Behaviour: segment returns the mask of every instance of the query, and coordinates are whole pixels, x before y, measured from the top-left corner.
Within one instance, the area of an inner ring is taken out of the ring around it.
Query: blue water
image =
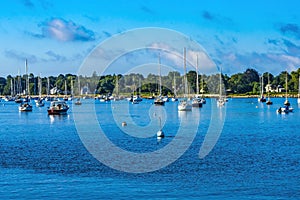
[[[33,112],[27,113],[20,113],[15,102],[0,102],[0,199],[47,199],[75,198],[81,199],[192,199],[300,199],[300,133],[299,129],[300,109],[296,103],[296,99],[289,99],[295,112],[287,114],[277,114],[276,109],[283,104],[283,98],[273,99],[274,105],[270,106],[257,102],[257,99],[246,98],[244,99],[230,99],[226,106],[226,114],[225,123],[220,137],[214,148],[204,159],[200,159],[198,155],[211,119],[211,107],[216,105],[215,99],[208,99],[207,104],[200,109],[194,110],[186,115],[200,114],[200,122],[196,136],[192,144],[180,158],[170,165],[154,172],[136,174],[119,171],[106,166],[93,157],[86,149],[80,139],[75,127],[71,105],[67,116],[47,116],[47,105],[41,109],[34,107]],[[158,142],[155,136],[147,138],[137,138],[123,133],[121,128],[112,120],[112,107],[110,103],[103,103],[97,102],[95,106],[99,123],[110,140],[123,149],[134,152],[150,152],[158,150],[164,147],[173,140],[181,117],[176,109],[177,103],[170,102],[166,104],[167,116],[163,129],[168,137]],[[140,126],[145,126],[150,122],[149,109],[152,105],[150,100],[144,100],[141,104],[129,106],[133,121]],[[83,100],[83,104],[92,104],[95,100]]]

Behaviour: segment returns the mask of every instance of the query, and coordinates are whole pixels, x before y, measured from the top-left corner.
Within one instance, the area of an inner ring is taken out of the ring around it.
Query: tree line
[[[80,75],[68,74],[61,74],[56,77],[52,76],[46,77],[35,76],[34,74],[13,76],[9,75],[5,78],[0,76],[0,95],[12,95],[25,94],[26,85],[29,80],[29,89],[28,94],[33,95],[38,95],[40,90],[38,82],[41,82],[41,91],[42,95],[51,94],[49,90],[55,87],[58,94],[75,95],[86,94],[124,94],[141,93],[145,95],[157,95],[160,81],[158,75],[149,73],[146,78],[141,74],[134,73],[126,75],[116,74],[99,76],[95,71],[90,77]],[[186,74],[188,85],[188,94],[201,93],[219,94],[220,92],[225,93],[253,95],[259,94],[261,90],[261,85],[263,81],[265,87],[269,83],[271,88],[275,89],[279,86],[286,87],[286,76],[288,81],[288,93],[297,93],[299,85],[300,68],[290,73],[283,71],[279,74],[275,76],[267,72],[260,74],[254,69],[249,68],[246,71],[229,76],[226,74],[221,74],[221,88],[220,85],[220,74],[216,74],[208,75],[198,74],[199,92],[196,91],[197,87],[196,81],[198,77],[196,71],[190,71]],[[179,95],[184,93],[184,78],[180,73],[174,71],[165,76],[161,76],[162,87],[162,95]]]

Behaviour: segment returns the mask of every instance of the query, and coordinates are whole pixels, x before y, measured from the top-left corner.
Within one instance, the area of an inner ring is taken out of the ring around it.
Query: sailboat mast
[[[286,99],[287,101],[287,97],[288,85],[288,80],[287,82],[288,76],[288,71],[286,71]]]
[[[12,77],[10,81],[11,83],[10,82],[11,87],[11,96],[13,96],[13,79]]]
[[[25,59],[25,71],[26,75],[25,88],[25,95],[29,95],[30,91],[29,93],[29,79],[28,70],[28,66],[27,59]]]
[[[81,95],[80,83],[80,79],[78,75],[78,95]]]
[[[48,76],[47,78],[47,96],[49,96],[50,92],[50,81]]]
[[[138,85],[139,88],[138,93],[139,91],[139,95],[141,95],[141,85],[142,87],[141,82],[141,78],[139,78],[139,87]]]
[[[184,48],[184,97],[186,97],[187,91],[187,84],[186,69],[186,48]]]
[[[268,75],[268,100],[270,100],[269,91],[270,87],[269,78],[269,72]]]
[[[159,69],[159,96],[161,96],[162,92],[162,87],[161,84],[162,86],[161,73],[161,64],[160,53],[158,57]]]
[[[175,72],[174,75],[174,87],[173,85],[174,89],[174,95],[177,96],[176,85],[176,81]]]
[[[222,68],[220,68],[220,75],[219,80],[220,78],[219,82],[220,80],[220,86],[219,91],[220,89],[219,93],[220,99],[222,95],[222,83],[221,85],[222,81]]]
[[[73,98],[73,91],[74,93],[73,88],[73,76],[71,79],[71,95]]]
[[[39,92],[39,96],[41,99],[42,88],[41,75],[40,73],[40,76],[38,78],[38,86]]]
[[[198,70],[198,56],[197,54],[196,61],[196,94],[199,94],[199,78],[198,75],[199,77]]]
[[[116,92],[117,98],[119,95],[119,82],[118,75],[116,75]]]
[[[65,79],[65,95],[67,95],[67,81]]]
[[[264,83],[263,78],[263,73],[261,78],[262,80],[261,89],[261,93],[263,97],[264,92],[263,94],[264,91],[263,90]]]

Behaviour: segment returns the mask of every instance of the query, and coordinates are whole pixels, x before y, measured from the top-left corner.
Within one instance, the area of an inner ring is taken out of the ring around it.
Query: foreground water
[[[121,128],[114,123],[111,110],[115,108],[109,103],[96,102],[95,106],[99,122],[107,136],[113,143],[128,151],[139,152],[151,152],[162,148],[173,140],[179,127],[179,121],[187,115],[200,115],[200,122],[196,136],[188,150],[177,160],[170,165],[154,172],[136,174],[119,171],[105,166],[91,155],[84,146],[76,130],[71,107],[67,116],[48,116],[46,111],[47,105],[42,108],[34,108],[33,112],[27,113],[19,113],[16,103],[0,102],[0,179],[0,199],[15,198],[37,199],[46,198],[56,199],[67,198],[85,199],[156,198],[182,198],[223,199],[300,199],[300,135],[299,129],[300,109],[297,105],[295,99],[290,99],[295,112],[282,115],[276,113],[276,109],[283,104],[284,99],[273,99],[274,105],[270,106],[259,103],[254,99],[248,99],[230,99],[226,106],[226,116],[224,125],[220,138],[211,152],[203,159],[199,159],[199,150],[206,134],[210,123],[212,106],[216,106],[215,99],[209,99],[204,107],[185,114],[177,113],[177,103],[168,102],[164,108],[167,112],[167,117],[163,129],[168,137],[158,142],[155,136],[147,138],[137,138],[123,133]],[[152,106],[152,101],[144,100],[141,104],[129,106],[131,116],[134,122],[141,126],[147,125],[150,121],[149,110]],[[95,100],[84,100],[83,104],[93,104]]]

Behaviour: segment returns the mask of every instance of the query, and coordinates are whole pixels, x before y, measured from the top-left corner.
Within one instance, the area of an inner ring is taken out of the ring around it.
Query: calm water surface
[[[46,110],[48,105],[42,108],[34,108],[33,112],[27,113],[19,113],[17,105],[13,102],[0,102],[0,199],[16,198],[39,199],[45,198],[58,199],[65,198],[88,199],[118,199],[122,198],[161,199],[200,199],[300,199],[300,109],[296,103],[296,99],[289,99],[295,109],[293,113],[282,115],[276,114],[276,109],[283,104],[284,99],[273,99],[274,105],[270,106],[257,102],[257,99],[247,98],[244,99],[229,99],[226,108],[226,118],[222,133],[216,145],[207,157],[199,160],[198,153],[211,120],[211,106],[216,106],[216,101],[211,99],[200,109],[193,109],[191,113],[179,114],[177,110],[177,103],[170,102],[166,104],[166,119],[163,129],[168,137],[158,142],[155,136],[148,138],[136,138],[122,132],[122,128],[116,125],[112,117],[111,104],[96,102],[95,107],[100,124],[109,139],[115,144],[126,150],[136,152],[151,152],[162,148],[173,140],[179,126],[179,120],[187,115],[200,115],[200,122],[196,137],[188,150],[177,161],[166,167],[154,172],[138,174],[125,173],[110,168],[97,161],[84,147],[76,131],[71,107],[67,116],[48,116]],[[134,122],[141,126],[145,126],[150,122],[149,109],[152,105],[151,100],[145,100],[139,105],[129,105],[130,113]],[[83,100],[83,104],[94,103],[94,100]]]

